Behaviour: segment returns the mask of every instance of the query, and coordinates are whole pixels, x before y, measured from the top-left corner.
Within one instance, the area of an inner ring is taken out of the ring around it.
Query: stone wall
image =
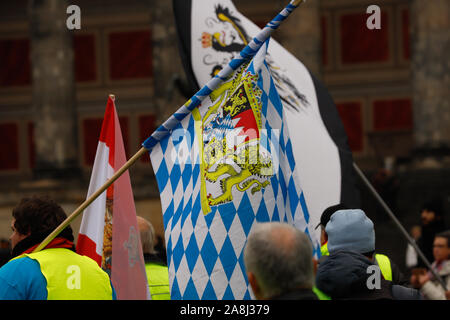
[[[450,57],[448,53],[450,49],[450,2],[445,0],[437,0],[432,2],[423,0],[414,0],[411,7],[412,26],[411,39],[413,56],[411,67],[412,73],[414,112],[414,133],[416,148],[420,149],[421,156],[427,158],[428,163],[435,167],[444,165],[442,156],[450,156]],[[441,158],[430,162],[430,156]],[[450,165],[447,161],[446,166]]]

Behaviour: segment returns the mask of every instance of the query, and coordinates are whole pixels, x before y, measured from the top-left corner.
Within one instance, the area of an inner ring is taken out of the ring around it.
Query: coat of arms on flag
[[[197,130],[197,139],[201,140],[200,165],[202,174],[201,187],[203,198],[206,192],[206,199],[201,202],[208,206],[202,209],[205,215],[211,211],[210,206],[215,206],[233,201],[233,189],[242,193],[250,188],[252,194],[261,190],[270,184],[270,178],[273,174],[272,161],[270,153],[260,142],[262,125],[261,120],[261,96],[262,92],[257,85],[258,75],[246,71],[246,65],[241,67],[234,77],[210,94],[212,104],[202,117],[198,109],[193,111],[194,121],[201,121],[201,131]]]

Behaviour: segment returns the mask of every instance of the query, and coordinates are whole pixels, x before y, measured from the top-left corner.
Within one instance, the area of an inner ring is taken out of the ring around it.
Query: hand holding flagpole
[[[88,198],[51,233],[35,248],[33,252],[37,252],[43,249],[65,228],[97,198],[104,192],[145,153],[149,151],[162,139],[193,110],[200,105],[202,101],[224,81],[230,74],[244,63],[251,60],[258,50],[270,36],[279,26],[304,0],[292,0],[273,20],[269,22],[239,54],[236,58],[235,58],[200,90],[184,105],[180,108],[168,119],[152,133],[152,135],[144,141],[143,147],[120,168],[108,181]]]

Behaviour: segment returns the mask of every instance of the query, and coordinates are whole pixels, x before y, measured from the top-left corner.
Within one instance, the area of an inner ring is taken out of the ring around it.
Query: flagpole
[[[293,10],[306,0],[292,0],[278,15],[267,24],[261,32],[257,34],[243,50],[226,66],[186,103],[152,133],[150,137],[145,140],[141,149],[131,158],[100,188],[87,199],[51,233],[37,246],[33,252],[37,252],[43,249],[51,241],[81,213],[116,180],[127,170],[144,154],[149,151],[162,139],[173,130],[176,125],[189,114],[214,90],[236,69],[245,62],[251,59],[262,45],[269,37],[273,31],[277,29],[281,23],[291,14]]]
[[[65,228],[81,213],[93,202],[126,171],[144,154],[148,151],[143,146],[139,151],[122,166],[110,179],[106,181],[104,185],[102,186],[87,199],[71,214],[51,233],[35,248],[33,252],[37,252],[41,250],[46,247],[49,242],[51,241]]]
[[[388,214],[405,237],[412,246],[434,276],[441,284],[445,291],[447,291],[446,285],[442,278],[434,271],[429,262],[417,245],[415,241],[414,241],[406,230],[388,206],[375,189],[355,162],[353,162],[353,166],[355,170],[361,179],[372,193],[383,208]]]

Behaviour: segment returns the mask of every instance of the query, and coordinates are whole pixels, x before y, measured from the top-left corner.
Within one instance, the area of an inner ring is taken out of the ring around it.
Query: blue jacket
[[[0,268],[0,300],[47,300],[47,282],[41,271],[39,263],[31,258],[25,257],[13,260],[12,260]],[[111,285],[113,292],[113,300],[117,299],[114,287]]]

